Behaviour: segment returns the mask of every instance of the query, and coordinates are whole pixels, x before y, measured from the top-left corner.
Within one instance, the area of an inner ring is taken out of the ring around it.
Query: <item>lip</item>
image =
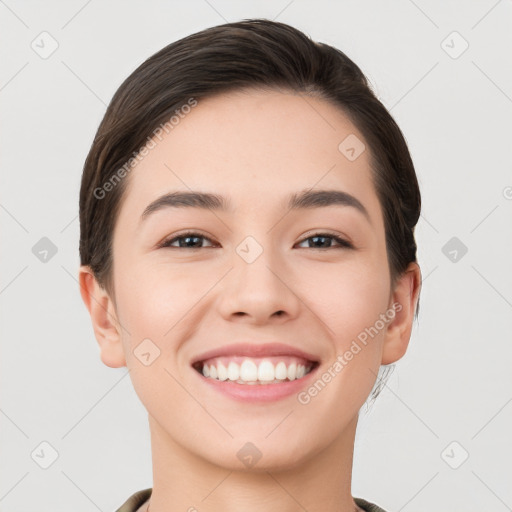
[[[318,357],[312,354],[300,350],[295,347],[281,343],[253,344],[255,343],[237,343],[220,347],[203,353],[199,356],[193,359],[191,364],[192,366],[202,361],[216,357],[229,356],[263,357],[280,356],[294,356],[305,359],[315,363],[319,363]]]
[[[308,386],[317,373],[319,366],[315,366],[308,374],[301,378],[280,383],[268,384],[258,384],[252,385],[226,381],[221,381],[205,377],[194,370],[194,372],[201,381],[206,385],[228,397],[236,400],[248,403],[267,402],[277,401],[299,393],[303,389]]]
[[[203,353],[192,361],[191,365],[194,372],[202,383],[230,398],[247,403],[258,402],[268,402],[277,401],[299,393],[304,387],[308,386],[315,376],[320,365],[319,358],[309,353],[282,343],[255,344],[247,343],[238,343],[223,346]],[[311,371],[302,378],[280,383],[264,384],[241,384],[234,382],[218,380],[204,377],[198,370],[198,364],[203,361],[212,358],[226,356],[267,357],[280,356],[296,356],[311,361],[314,365]]]

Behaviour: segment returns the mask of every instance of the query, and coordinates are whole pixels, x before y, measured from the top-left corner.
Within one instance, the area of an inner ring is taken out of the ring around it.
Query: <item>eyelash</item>
[[[299,241],[298,243],[302,243],[310,239],[318,237],[330,238],[336,241],[340,246],[327,247],[325,248],[319,247],[309,247],[309,249],[325,250],[332,249],[354,249],[353,244],[346,240],[334,234],[319,232],[320,233],[315,233]],[[158,248],[185,249],[191,249],[195,250],[199,249],[203,249],[206,247],[172,247],[171,244],[183,238],[192,237],[196,237],[212,241],[211,239],[197,232],[190,231],[181,234],[173,238],[164,241],[158,245]]]

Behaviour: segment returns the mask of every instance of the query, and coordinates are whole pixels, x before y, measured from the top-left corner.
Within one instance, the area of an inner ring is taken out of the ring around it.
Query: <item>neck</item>
[[[317,512],[352,512],[361,510],[355,504],[351,495],[351,483],[354,441],[357,422],[357,415],[337,440],[319,453],[312,454],[307,460],[302,460],[291,468],[255,468],[245,471],[215,465],[193,454],[174,442],[155,420],[150,415],[149,419],[151,435],[153,470],[153,489],[150,501],[150,512],[172,512],[177,511],[200,512],[235,512],[242,510],[249,512],[265,510],[279,510],[283,512]]]

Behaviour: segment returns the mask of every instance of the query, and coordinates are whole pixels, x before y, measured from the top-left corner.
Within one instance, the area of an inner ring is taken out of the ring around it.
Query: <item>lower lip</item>
[[[308,385],[318,369],[318,366],[302,378],[291,381],[285,381],[281,383],[265,384],[240,384],[236,382],[228,381],[219,381],[219,380],[205,377],[195,370],[193,370],[202,380],[206,384],[211,386],[216,390],[231,398],[245,402],[270,402],[280,400],[299,393],[304,387]]]

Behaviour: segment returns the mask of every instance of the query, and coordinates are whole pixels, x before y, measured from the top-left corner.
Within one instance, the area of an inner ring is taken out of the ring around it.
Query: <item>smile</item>
[[[311,354],[300,350],[296,346],[279,343],[258,344],[246,342],[221,347],[206,352],[192,360],[191,365],[203,383],[210,388],[232,399],[245,402],[264,402],[277,401],[294,395],[302,390],[314,376],[320,364],[319,358]]]
[[[300,379],[309,373],[313,368],[315,363],[299,357],[291,356],[276,356],[263,358],[245,357],[219,357],[210,359],[196,364],[195,368],[202,373],[205,378],[221,381],[227,381],[250,385],[260,385],[277,384],[296,380]]]

